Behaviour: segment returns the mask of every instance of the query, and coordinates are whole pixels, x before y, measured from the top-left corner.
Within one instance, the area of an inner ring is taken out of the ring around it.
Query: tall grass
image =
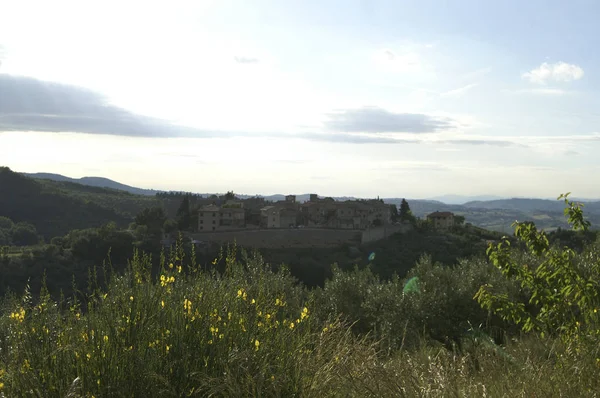
[[[572,353],[558,343],[528,338],[508,345],[505,357],[476,339],[469,339],[460,355],[424,338],[410,348],[382,341],[385,334],[399,341],[412,325],[392,321],[383,334],[366,329],[358,333],[340,319],[339,300],[327,307],[336,290],[315,293],[298,286],[284,267],[275,273],[258,255],[239,254],[232,248],[214,260],[223,264],[226,271],[221,274],[200,269],[193,259],[184,260],[182,250],[176,249],[169,260],[163,259],[158,275],[151,274],[149,257],[135,255],[125,275],[109,275],[107,289],[98,288],[92,273],[88,294],[84,298],[54,301],[43,290],[39,300],[33,300],[29,294],[6,297],[0,319],[0,392],[5,396],[81,397],[214,396],[354,396],[358,397],[437,396],[591,396],[600,389],[600,374],[595,351]],[[363,292],[380,289],[375,281],[364,280]],[[400,293],[390,288],[390,296]]]

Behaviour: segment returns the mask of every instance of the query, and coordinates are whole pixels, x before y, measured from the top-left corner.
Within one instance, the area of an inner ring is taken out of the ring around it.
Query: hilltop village
[[[397,210],[395,205],[386,204],[380,199],[372,199],[337,201],[331,198],[321,198],[316,194],[311,194],[308,201],[301,203],[297,201],[295,195],[287,195],[284,200],[273,202],[267,202],[264,198],[256,197],[245,199],[230,198],[214,200],[210,203],[201,205],[198,210],[198,232],[232,231],[247,229],[277,229],[312,228],[362,230],[394,224]],[[453,225],[453,214],[445,212],[432,213],[429,217],[437,228],[447,228]]]
[[[261,198],[251,198],[243,200],[235,199],[226,200],[220,205],[213,203],[199,207],[198,214],[198,232],[229,231],[241,229],[264,229],[299,228],[308,227],[315,228],[348,229],[363,230],[373,226],[382,226],[392,223],[392,205],[384,204],[381,199],[347,201],[341,202],[328,198],[320,198],[315,194],[311,194],[309,201],[302,203],[297,202],[295,194],[286,196],[284,201],[268,202]]]

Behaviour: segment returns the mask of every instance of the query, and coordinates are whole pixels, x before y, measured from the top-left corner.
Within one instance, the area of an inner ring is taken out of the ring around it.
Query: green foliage
[[[233,191],[228,191],[224,196],[225,200],[233,200],[235,199],[235,195]]]
[[[14,225],[13,221],[9,218],[8,217],[0,216],[0,230],[8,230],[12,229]]]
[[[180,206],[177,211],[176,216],[176,220],[179,230],[189,230],[191,226],[191,220],[190,203],[189,196],[186,195],[182,200]]]
[[[405,221],[414,222],[415,218],[410,209],[410,207],[408,203],[405,199],[402,199],[400,206],[399,215],[399,217],[401,221]]]
[[[152,208],[146,208],[135,217],[135,222],[138,226],[142,226],[146,227],[149,234],[153,236],[160,236],[162,232],[165,222],[167,218],[164,211],[163,207],[154,207]]]
[[[528,298],[520,301],[513,300],[505,294],[495,291],[493,284],[482,285],[475,297],[483,307],[520,326],[525,331],[534,331],[542,336],[558,334],[570,343],[584,336],[599,335],[600,287],[598,279],[600,272],[600,253],[595,248],[579,254],[567,247],[551,247],[547,235],[542,231],[538,231],[534,224],[530,222],[521,223],[515,222],[515,236],[525,245],[529,258],[524,262],[516,256],[509,242],[505,240],[488,248],[488,255],[495,266],[501,271],[505,278],[518,282]],[[574,230],[587,230],[591,224],[584,217],[581,205],[569,200],[568,194],[559,196],[565,203],[565,214]]]
[[[13,227],[10,231],[13,244],[19,246],[25,246],[34,245],[39,242],[39,238],[35,227],[29,223],[23,222],[19,222],[13,226]]]

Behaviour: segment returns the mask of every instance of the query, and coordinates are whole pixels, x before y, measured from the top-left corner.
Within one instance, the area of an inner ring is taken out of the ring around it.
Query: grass
[[[107,289],[98,289],[93,273],[85,300],[75,298],[53,302],[44,291],[35,303],[28,294],[6,297],[2,307],[0,321],[0,391],[4,396],[93,397],[199,396],[348,397],[429,397],[446,396],[469,397],[512,397],[597,396],[600,389],[600,371],[595,350],[573,351],[557,342],[525,336],[508,344],[504,356],[475,338],[466,341],[460,354],[424,338],[418,346],[385,351],[370,335],[355,335],[336,313],[322,314],[317,309],[321,304],[312,292],[296,284],[285,269],[275,272],[257,255],[238,255],[233,248],[214,261],[226,265],[224,274],[203,270],[177,250],[170,260],[163,259],[158,275],[151,275],[149,258],[135,255],[126,275],[111,275]],[[405,328],[392,332],[401,335],[407,333]]]

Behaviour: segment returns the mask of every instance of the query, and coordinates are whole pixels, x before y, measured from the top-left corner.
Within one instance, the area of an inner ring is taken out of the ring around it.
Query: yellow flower
[[[104,342],[108,342],[109,338],[109,336],[108,335],[104,335]]]
[[[2,382],[0,382],[0,392],[4,387],[4,383]]]
[[[134,297],[132,296],[130,296],[130,301],[133,301],[134,299]]]
[[[187,311],[188,314],[191,315],[192,309],[192,302],[186,298],[184,301],[184,310]]]
[[[91,359],[91,354],[89,353],[87,353],[86,356],[88,360]]]
[[[173,269],[174,266],[173,263],[169,263],[169,268],[172,269]]]
[[[255,299],[252,299],[251,302],[251,304],[255,304],[256,303]]]
[[[258,339],[255,339],[254,343],[255,347],[256,352],[257,351],[259,350],[260,342]]]
[[[163,309],[165,305],[165,304],[163,300],[161,300],[161,305]]]
[[[216,265],[218,261],[218,260],[216,257],[212,262],[213,265]]]
[[[182,266],[179,265],[178,267],[177,265],[177,269],[178,273],[181,273],[182,271]]]
[[[275,380],[275,376],[273,374],[271,377],[271,381],[274,381]]]
[[[294,322],[290,322],[289,327],[291,329],[293,329],[295,325],[294,326]]]

